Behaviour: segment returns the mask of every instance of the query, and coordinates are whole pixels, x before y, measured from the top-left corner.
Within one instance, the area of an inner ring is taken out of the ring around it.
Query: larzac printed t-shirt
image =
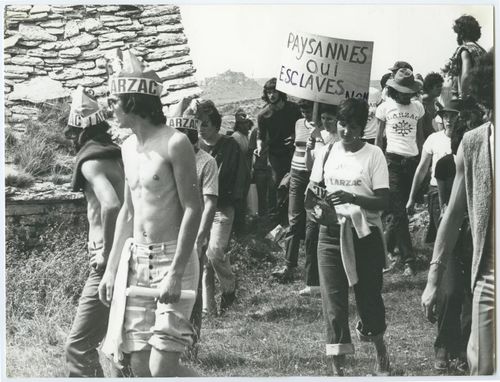
[[[386,152],[396,154],[407,157],[419,155],[416,136],[418,120],[423,117],[425,111],[423,106],[418,100],[411,100],[410,105],[402,105],[395,102],[392,98],[389,98],[379,106],[376,111],[376,116],[378,119],[386,122],[386,129],[387,145]]]
[[[310,180],[319,183],[323,178],[327,191],[330,193],[340,190],[366,196],[374,196],[374,190],[381,189],[389,189],[389,183],[388,169],[386,160],[381,149],[377,146],[366,143],[361,149],[356,152],[349,152],[345,150],[341,142],[335,142],[324,166],[324,174],[322,166],[328,146],[322,148],[314,162],[313,168],[311,173]],[[366,210],[362,209],[370,226],[379,226],[380,222],[381,211]],[[347,203],[335,206],[337,213],[344,215],[350,215],[351,209],[354,208],[359,209],[359,206]]]
[[[422,150],[426,153],[432,157],[432,165],[431,169],[432,175],[430,185],[437,186],[435,175],[436,162],[447,154],[451,154],[451,140],[445,133],[443,129],[442,131],[436,132],[430,135],[426,140],[423,146]]]

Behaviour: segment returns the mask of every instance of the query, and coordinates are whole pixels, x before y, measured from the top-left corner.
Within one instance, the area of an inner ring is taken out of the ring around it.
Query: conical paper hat
[[[122,51],[117,49],[114,56],[108,64],[108,72],[110,76],[109,81],[109,89],[111,94],[124,94],[131,93],[151,95],[160,97],[162,92],[161,78],[155,72],[146,68],[130,50]]]
[[[195,112],[196,114],[198,99],[183,98],[181,101],[174,105],[171,105],[167,116],[167,120],[166,124],[171,127],[183,130],[185,129],[194,130],[198,131],[201,121],[195,117]]]
[[[72,102],[68,121],[68,125],[80,128],[84,128],[96,125],[105,120],[105,116],[103,110],[101,110],[96,100],[87,94],[82,85],[79,85],[72,95]]]

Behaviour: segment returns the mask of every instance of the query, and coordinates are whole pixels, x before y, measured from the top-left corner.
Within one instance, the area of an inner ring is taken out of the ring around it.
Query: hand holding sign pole
[[[290,95],[322,103],[337,105],[347,98],[355,97],[368,99],[373,46],[373,42],[340,39],[299,32],[289,32],[283,51],[280,70],[277,80],[277,89]],[[316,121],[318,116],[316,111]]]

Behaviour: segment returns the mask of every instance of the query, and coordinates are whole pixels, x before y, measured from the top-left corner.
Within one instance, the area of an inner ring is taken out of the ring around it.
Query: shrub
[[[35,180],[35,178],[30,174],[23,171],[13,173],[6,175],[5,180],[5,186],[9,186],[21,188],[26,188],[30,187],[34,184]]]
[[[71,166],[68,165],[67,157],[74,152],[72,143],[64,137],[64,129],[66,125],[69,112],[69,106],[67,102],[60,101],[52,104],[46,103],[40,107],[40,113],[37,120],[31,120],[26,123],[26,132],[12,147],[14,163],[25,172],[34,176],[40,176],[47,175],[53,172],[56,174],[67,174],[71,172]],[[67,156],[61,161],[58,155]]]
[[[52,147],[48,144],[48,139],[46,133],[42,130],[33,131],[28,134],[26,134],[16,146],[14,154],[14,163],[25,172],[35,176],[45,175],[49,173],[56,157],[56,154]]]

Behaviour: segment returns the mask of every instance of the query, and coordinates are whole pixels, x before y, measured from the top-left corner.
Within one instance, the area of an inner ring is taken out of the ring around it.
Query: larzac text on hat
[[[166,125],[174,128],[181,129],[179,128],[188,129],[199,130],[200,124],[201,126],[201,122],[200,120],[195,118],[177,117],[168,117],[166,121]]]
[[[145,78],[131,77],[111,77],[109,84],[110,94],[119,94],[136,93],[157,96],[161,96],[162,86],[152,79]]]
[[[70,112],[68,119],[68,125],[77,127],[81,128],[85,128],[90,126],[94,126],[105,120],[105,116],[101,110],[90,115],[84,117],[76,113]]]

